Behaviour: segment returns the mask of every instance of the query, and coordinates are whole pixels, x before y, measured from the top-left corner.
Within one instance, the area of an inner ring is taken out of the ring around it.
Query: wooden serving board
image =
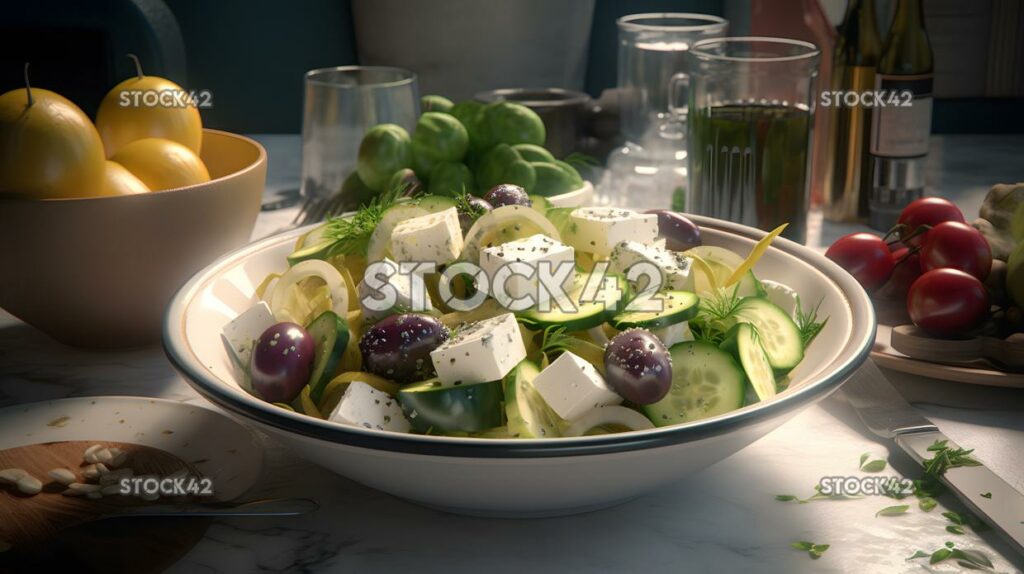
[[[1024,358],[1024,343],[1017,341],[1006,341],[987,337],[953,340],[936,339],[924,336],[911,325],[896,326],[879,324],[875,345],[871,354],[873,360],[882,367],[921,376],[970,384],[1016,388],[1024,388],[1024,373],[1019,369]]]
[[[96,519],[116,514],[123,507],[181,501],[184,497],[164,498],[149,502],[134,496],[105,496],[99,499],[66,496],[60,493],[67,488],[48,477],[48,471],[57,468],[67,468],[76,474],[79,482],[87,482],[80,473],[88,464],[83,461],[84,450],[95,443],[118,448],[130,454],[121,468],[131,468],[136,475],[154,474],[162,477],[184,468],[193,476],[200,476],[193,466],[164,451],[136,444],[106,441],[63,441],[29,445],[0,451],[0,469],[20,468],[43,482],[43,491],[35,495],[21,494],[14,485],[4,485],[0,491],[0,539],[12,548],[0,555],[0,571],[12,571],[28,565],[50,564],[63,559],[78,561],[91,554],[84,544],[91,540],[108,548],[102,552],[91,552],[105,568],[111,566],[111,538],[105,545],[99,540],[120,531],[116,561],[122,564],[138,562],[145,565],[141,570],[149,570],[149,565],[161,563],[159,557],[171,549],[174,556],[192,546],[201,536],[210,521],[205,519],[187,521],[170,519],[123,518],[91,523]],[[61,558],[61,547],[68,553]]]

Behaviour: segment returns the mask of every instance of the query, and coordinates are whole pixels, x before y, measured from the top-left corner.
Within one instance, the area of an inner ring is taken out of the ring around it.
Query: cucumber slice
[[[427,433],[480,432],[500,426],[504,423],[502,410],[503,394],[501,381],[496,381],[463,385],[444,385],[438,378],[419,383],[415,383],[400,389],[396,397],[413,428],[419,432]]]
[[[608,273],[604,278],[613,278],[616,282],[613,288],[600,289],[595,293],[587,293],[594,288],[587,289],[588,284],[592,281],[590,273],[577,273],[573,289],[569,296],[576,306],[576,312],[564,312],[555,306],[549,311],[543,312],[532,309],[517,313],[518,318],[530,329],[539,330],[552,326],[562,326],[568,332],[584,330],[599,326],[604,323],[617,312],[628,293],[628,284],[623,276]],[[593,300],[586,302],[581,301],[585,296],[594,295]]]
[[[720,347],[725,351],[731,354],[742,366],[747,378],[756,394],[758,400],[764,401],[777,395],[777,388],[773,370],[762,345],[756,328],[751,323],[739,323],[730,329]]]
[[[740,301],[734,314],[734,319],[739,322],[752,323],[756,328],[762,345],[773,369],[784,373],[792,369],[803,359],[804,351],[799,330],[789,315],[779,307],[760,297],[746,297]]]
[[[307,328],[308,333],[312,336],[315,344],[315,356],[311,376],[308,384],[311,388],[311,397],[314,403],[319,404],[325,387],[332,377],[340,359],[348,344],[350,335],[347,320],[332,311],[325,311],[313,320]]]
[[[539,195],[531,194],[529,198],[532,204],[532,208],[537,211],[542,215],[546,214],[548,210],[552,208],[551,202],[545,197]]]
[[[565,238],[576,233],[576,230],[571,221],[571,213],[577,208],[573,207],[553,207],[545,212],[545,216],[554,226],[558,231],[561,237]]]
[[[533,381],[540,373],[539,366],[528,360],[524,360],[507,375],[504,380],[505,408],[509,433],[515,438],[547,438],[560,436],[559,425],[559,418],[548,406],[533,386]]]
[[[702,341],[689,341],[674,346],[670,349],[673,371],[673,379],[669,393],[659,402],[642,406],[642,410],[655,425],[660,427],[689,422],[730,412],[742,406],[745,392],[745,378],[742,369],[730,355],[712,344]]]
[[[326,259],[329,255],[331,248],[335,245],[336,241],[324,237],[329,226],[326,224],[316,227],[298,238],[293,252],[287,256],[289,267],[307,259]]]
[[[382,216],[380,221],[370,237],[367,250],[367,261],[372,262],[382,261],[386,257],[392,257],[390,250],[391,239],[394,228],[402,221],[430,214],[428,210],[410,203],[399,203],[387,209]]]
[[[625,311],[612,317],[609,323],[617,329],[622,330],[633,328],[656,329],[687,321],[695,317],[699,309],[699,298],[693,293],[685,291],[666,291],[655,294],[651,299],[650,303],[661,303],[662,311]]]
[[[453,207],[458,207],[454,198],[438,195],[428,195],[418,198],[414,205],[431,213],[437,213]]]
[[[614,433],[655,428],[653,423],[646,417],[636,411],[626,407],[613,405],[596,408],[589,411],[576,420],[562,434],[567,437]]]

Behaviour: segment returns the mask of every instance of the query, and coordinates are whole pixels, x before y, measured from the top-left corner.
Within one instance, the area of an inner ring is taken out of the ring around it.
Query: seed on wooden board
[[[120,484],[109,484],[101,488],[100,493],[104,495],[116,495],[120,494],[121,487]]]
[[[95,492],[90,492],[85,495],[87,498],[92,499],[99,499],[103,497],[102,493],[98,491],[93,491]]]
[[[132,477],[134,473],[131,468],[126,468],[113,471],[103,474],[99,478],[99,483],[102,485],[107,485],[116,483],[121,481],[122,479]]]
[[[62,495],[72,497],[76,497],[83,496],[86,494],[84,491],[76,490],[69,488],[61,492]]]
[[[109,464],[115,467],[119,467],[123,465],[126,461],[128,457],[129,453],[115,448],[110,449],[113,457]]]
[[[16,484],[19,491],[25,494],[34,495],[39,493],[42,489],[42,483],[39,479],[27,474],[18,480]]]
[[[99,462],[104,464],[111,463],[113,459],[113,455],[111,453],[109,449],[104,448],[96,452],[96,457]]]
[[[15,484],[21,478],[27,474],[27,472],[19,468],[9,468],[7,469],[0,470],[0,483],[9,484]]]
[[[99,444],[94,444],[87,448],[84,452],[84,458],[85,462],[90,463],[94,463],[99,462],[97,455],[100,450],[103,449],[103,446]]]
[[[99,485],[83,483],[79,483],[75,482],[68,485],[68,490],[70,490],[84,494],[91,492],[95,492],[100,490],[101,486]]]
[[[64,468],[56,468],[48,471],[48,476],[59,483],[64,485],[68,485],[76,481],[76,475],[68,469]]]

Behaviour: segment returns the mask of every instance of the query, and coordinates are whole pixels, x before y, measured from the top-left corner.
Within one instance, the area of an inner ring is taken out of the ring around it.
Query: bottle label
[[[876,107],[873,111],[872,133],[870,149],[871,154],[876,156],[900,158],[920,157],[928,154],[932,109],[932,92],[933,74],[913,75],[897,75],[877,74],[875,80],[876,92],[884,94],[897,94],[898,105]]]

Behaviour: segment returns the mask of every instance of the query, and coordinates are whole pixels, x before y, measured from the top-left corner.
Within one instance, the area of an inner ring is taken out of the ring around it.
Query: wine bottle
[[[825,216],[832,221],[853,221],[868,217],[868,199],[871,191],[869,143],[871,128],[871,107],[864,104],[860,95],[871,92],[875,86],[875,73],[882,47],[877,30],[874,0],[850,0],[838,30],[839,35],[834,54],[831,99],[832,128],[827,155],[828,161],[824,183]],[[854,94],[856,99],[845,98],[849,94]]]
[[[880,57],[875,80],[875,85],[885,105],[876,106],[873,111],[870,150],[872,158],[872,189],[869,205],[869,224],[877,229],[887,230],[894,224],[904,206],[924,194],[924,165],[928,150],[932,109],[933,55],[925,25],[922,0],[898,0],[895,14]]]

